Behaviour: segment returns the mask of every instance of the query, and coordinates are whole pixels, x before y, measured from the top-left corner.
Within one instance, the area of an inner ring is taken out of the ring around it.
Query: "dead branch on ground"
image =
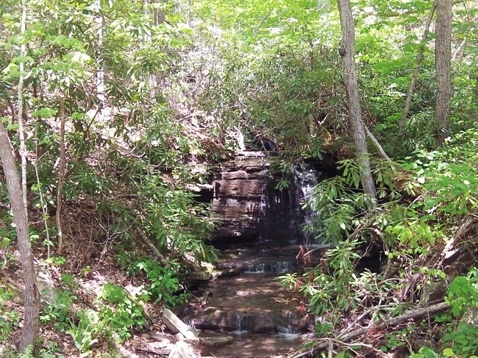
[[[401,315],[382,322],[379,322],[369,327],[362,328],[362,327],[354,329],[351,332],[349,327],[341,331],[336,337],[335,345],[345,344],[353,340],[365,335],[370,332],[375,332],[383,330],[389,327],[392,327],[409,320],[418,318],[429,315],[432,315],[448,309],[449,305],[444,302],[430,306],[421,308],[407,312]],[[327,338],[319,341],[323,342],[305,352],[300,352],[292,356],[292,358],[300,358],[315,354],[320,351],[329,349],[330,343],[330,339]]]

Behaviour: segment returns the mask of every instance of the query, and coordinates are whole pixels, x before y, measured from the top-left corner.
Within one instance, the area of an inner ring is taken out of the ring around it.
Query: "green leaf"
[[[9,238],[5,237],[3,237],[0,241],[0,249],[6,249],[10,244],[11,240]]]
[[[445,348],[442,353],[444,355],[442,356],[449,357],[454,357],[455,355],[455,354],[451,348]]]

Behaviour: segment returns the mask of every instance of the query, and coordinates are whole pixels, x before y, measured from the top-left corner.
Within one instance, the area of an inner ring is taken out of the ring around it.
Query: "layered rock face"
[[[269,170],[271,159],[263,152],[243,152],[233,160],[222,164],[217,173],[213,184],[214,194],[211,206],[211,211],[214,218],[222,223],[213,234],[213,241],[239,242],[254,239],[274,238],[280,241],[296,238],[301,235],[297,218],[298,210],[297,199],[292,190],[279,191],[274,189],[278,179],[273,176]]]
[[[259,234],[261,221],[265,214],[266,205],[264,197],[268,187],[271,183],[272,179],[269,172],[269,163],[264,153],[260,152],[244,152],[243,155],[237,156],[235,160],[230,161],[223,164],[216,176],[213,184],[214,188],[214,196],[211,205],[211,210],[213,217],[219,221],[220,225],[213,235],[213,240],[221,240],[230,239],[235,237],[245,239],[256,238]]]

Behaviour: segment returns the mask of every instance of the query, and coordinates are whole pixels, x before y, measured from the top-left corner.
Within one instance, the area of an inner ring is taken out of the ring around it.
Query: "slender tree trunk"
[[[101,0],[94,0],[92,6],[95,12],[95,22],[97,33],[97,47],[96,60],[99,65],[96,74],[96,91],[97,97],[99,104],[99,119],[104,122],[108,122],[109,120],[108,112],[105,111],[107,98],[104,74],[104,61],[103,57],[104,37],[104,23]]]
[[[35,132],[35,143],[36,151],[35,149],[36,156],[36,160],[32,162],[35,172],[37,183],[39,190],[38,190],[40,202],[42,210],[42,217],[45,228],[46,239],[47,247],[47,259],[50,259],[51,255],[51,240],[50,236],[49,223],[48,225],[49,219],[48,208],[47,203],[43,195],[43,190],[41,186],[40,174],[39,173],[38,164],[41,159],[41,155],[39,149],[39,144],[38,125]]]
[[[143,0],[143,13],[146,19],[151,23],[151,27],[156,27],[165,21],[165,14],[162,9],[154,8],[151,11],[150,6],[153,4],[160,4],[164,2],[164,0]],[[148,77],[149,86],[150,90],[150,94],[152,99],[156,97],[158,90],[159,81],[159,77],[158,73],[151,73]],[[147,29],[144,35],[144,42],[151,46],[152,41],[152,37],[151,30]]]
[[[453,0],[436,0],[436,13],[437,11],[436,26],[435,57],[436,79],[437,90],[435,112],[435,122],[437,131],[436,136],[437,140],[437,144],[441,145],[447,136],[450,122],[450,105],[452,93],[451,74],[451,48],[452,26],[452,12]]]
[[[24,297],[24,317],[18,349],[23,352],[29,347],[34,348],[35,340],[38,333],[39,325],[39,311],[40,303],[29,233],[29,229],[27,209],[26,153],[23,120],[23,81],[24,63],[22,59],[20,62],[20,76],[18,86],[18,115],[22,181],[20,179],[16,165],[12,147],[6,129],[0,119],[0,156],[7,185],[13,216],[13,220],[16,228],[17,240],[25,286]],[[21,30],[21,34],[24,35],[26,28],[26,0],[22,0]],[[26,52],[26,45],[22,42],[19,56],[24,57]]]
[[[364,192],[376,198],[376,188],[372,176],[364,126],[361,113],[360,100],[355,62],[355,34],[353,17],[349,0],[338,0],[339,10],[341,22],[342,36],[342,44],[340,52],[344,60],[344,78],[348,109],[350,121],[360,173],[361,181]]]
[[[19,127],[18,130],[20,142],[20,148],[19,150],[21,158],[21,171],[22,175],[21,180],[23,198],[22,198],[28,221],[28,214],[27,209],[28,205],[27,198],[27,182],[26,171],[27,163],[26,148],[24,130],[23,114],[24,112],[23,93],[24,71],[24,63],[23,58],[25,58],[26,52],[26,45],[23,40],[20,49],[20,56],[22,59],[19,64],[19,70],[20,74],[18,84],[18,123]],[[26,29],[26,0],[22,0],[21,30],[21,35],[24,36]]]
[[[61,98],[60,103],[60,148],[59,169],[56,204],[56,221],[58,233],[58,254],[61,255],[63,248],[63,235],[61,218],[62,212],[62,194],[65,175],[65,167],[66,163],[65,154],[65,107],[64,100],[65,99]]]
[[[14,221],[16,227],[17,239],[25,285],[24,300],[24,317],[19,346],[21,352],[25,351],[30,345],[33,348],[38,331],[39,325],[39,293],[38,291],[31,247],[29,236],[28,219],[26,213],[27,212],[24,204],[20,179],[15,163],[15,159],[12,147],[5,128],[0,120],[0,155],[7,184]]]
[[[399,123],[400,133],[403,135],[404,130],[407,123],[407,120],[413,96],[415,84],[418,77],[419,72],[421,63],[424,57],[424,53],[425,47],[428,37],[429,30],[433,17],[436,8],[435,4],[430,11],[425,27],[425,31],[424,31],[416,61],[414,70],[409,87],[406,100],[404,109]]]

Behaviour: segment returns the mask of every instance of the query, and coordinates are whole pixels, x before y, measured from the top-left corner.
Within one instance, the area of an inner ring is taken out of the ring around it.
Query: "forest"
[[[2,165],[0,187],[0,357],[140,357],[128,351],[135,337],[162,326],[160,310],[179,306],[194,298],[184,288],[190,273],[214,265],[221,253],[209,240],[218,224],[197,192],[210,184],[212,168],[234,157],[235,153],[255,145],[267,148],[279,177],[277,190],[286,190],[291,184],[294,168],[305,160],[318,162],[332,174],[313,188],[313,199],[302,208],[316,213],[303,230],[329,246],[318,265],[279,277],[282,285],[302,294],[308,314],[316,318],[312,333],[293,357],[478,357],[476,310],[478,306],[478,174],[478,3],[468,0],[249,0],[2,0],[0,6],[0,157]],[[380,266],[377,270],[359,269],[370,253],[380,256]]]

